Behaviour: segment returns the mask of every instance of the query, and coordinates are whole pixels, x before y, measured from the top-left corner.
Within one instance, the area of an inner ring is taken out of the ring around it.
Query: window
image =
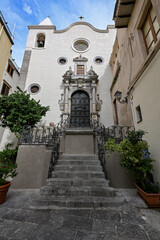
[[[14,69],[10,66],[12,65],[8,64],[7,71],[12,78],[13,76]]]
[[[78,39],[74,41],[72,45],[73,50],[77,52],[87,52],[85,51],[89,50],[90,46],[89,41],[86,39]]]
[[[104,60],[102,57],[95,57],[94,60],[95,63],[98,64],[103,64]]]
[[[142,27],[143,36],[144,36],[145,43],[147,50],[148,54],[154,48],[155,44],[160,37],[160,27],[158,23],[157,18],[154,10],[152,6],[149,10],[144,23]]]
[[[76,43],[75,41],[74,48],[78,51],[85,51],[88,47],[88,43],[84,41],[77,41]]]
[[[4,81],[3,84],[1,92],[1,95],[3,95],[7,96],[9,93],[10,88]]]
[[[84,75],[84,65],[77,65],[77,75]]]
[[[40,85],[35,83],[33,84],[31,84],[28,89],[29,93],[32,94],[38,94],[40,91]]]
[[[37,37],[37,47],[39,48],[43,48],[45,44],[45,35],[43,34],[38,34]]]
[[[138,123],[142,121],[142,115],[140,105],[136,107],[137,123]]]

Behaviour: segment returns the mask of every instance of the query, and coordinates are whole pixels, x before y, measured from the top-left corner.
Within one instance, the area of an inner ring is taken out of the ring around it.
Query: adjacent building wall
[[[141,28],[144,22],[149,9],[152,4],[160,27],[160,4],[159,0],[143,1],[136,1],[128,25],[126,28],[118,29],[116,41],[113,50],[110,61],[110,64],[112,68],[113,76],[113,81],[111,87],[112,102],[115,100],[114,94],[118,90],[122,92],[122,99],[128,95],[128,103],[122,104],[118,103],[118,116],[120,125],[129,125],[133,123],[136,129],[141,129],[149,133],[144,136],[150,145],[151,157],[156,160],[154,164],[155,166],[154,175],[155,181],[160,182],[160,177],[159,173],[160,169],[160,156],[159,141],[158,141],[160,133],[159,123],[160,117],[160,109],[159,105],[160,101],[159,93],[160,85],[159,77],[160,73],[160,55],[159,51],[160,47],[160,38],[156,43],[153,49],[148,54]],[[139,118],[136,107],[140,107],[142,115],[142,118],[139,122]],[[117,72],[116,62],[119,61],[120,70]],[[115,115],[114,116],[114,120],[116,120]]]
[[[133,120],[131,110],[130,102],[126,103],[127,104],[122,104],[115,100],[114,94],[115,94],[117,90],[122,92],[122,99],[127,96],[129,81],[131,77],[131,71],[132,73],[130,50],[129,41],[127,37],[126,36],[127,29],[125,28],[123,29],[117,29],[117,34],[112,53],[110,60],[110,63],[113,75],[113,79],[110,90],[111,90],[112,104],[113,110],[114,124],[117,125],[128,126],[132,126],[133,124]],[[116,110],[117,112],[117,118],[116,115]],[[114,109],[116,108],[117,110]]]
[[[151,153],[151,157],[157,161],[154,164],[154,175],[155,181],[159,182],[160,184],[160,143],[159,139],[160,133],[160,129],[159,125],[160,121],[160,79],[160,49],[157,54],[152,61],[135,86],[132,92],[133,98],[133,104],[134,114],[135,119],[137,118],[135,109],[139,105],[140,105],[142,114],[142,121],[138,123],[136,122],[135,126],[137,130],[141,129],[148,133],[146,133],[145,138],[149,144]]]
[[[3,80],[0,85],[0,93],[1,93],[3,85],[3,83],[7,84],[10,88],[9,90],[9,94],[11,94],[15,91],[17,90],[17,86],[18,86],[22,89],[24,88],[24,84],[20,79],[20,70],[15,61],[11,57],[7,62],[5,69],[4,75],[3,76]],[[17,139],[13,133],[8,129],[10,128],[4,128],[0,127],[0,151],[4,149],[8,143],[9,144],[10,144],[12,148],[15,148],[17,143]],[[8,64],[10,64],[14,70],[13,73],[12,77],[7,71]]]
[[[6,64],[11,55],[10,51],[13,44],[13,41],[9,38],[7,32],[5,31],[7,31],[4,26],[4,22],[1,15],[1,11],[0,14],[0,84],[1,84],[3,77],[4,72],[5,70]]]

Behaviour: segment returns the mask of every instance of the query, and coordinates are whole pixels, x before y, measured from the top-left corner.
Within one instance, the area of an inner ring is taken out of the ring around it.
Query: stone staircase
[[[36,199],[32,199],[31,208],[40,209],[47,209],[70,208],[90,209],[93,208],[103,208],[117,206],[124,204],[124,199],[116,194],[115,189],[109,187],[109,182],[105,178],[98,157],[94,154],[72,155],[74,154],[63,154],[60,158],[52,174],[52,178],[48,179],[46,185],[40,189],[40,195]]]

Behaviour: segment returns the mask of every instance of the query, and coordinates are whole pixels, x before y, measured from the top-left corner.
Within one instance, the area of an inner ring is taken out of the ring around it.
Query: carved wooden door
[[[85,92],[81,91],[78,91],[72,95],[71,102],[71,115],[70,126],[73,127],[77,128],[78,127],[86,127],[90,126],[90,102],[89,97]]]

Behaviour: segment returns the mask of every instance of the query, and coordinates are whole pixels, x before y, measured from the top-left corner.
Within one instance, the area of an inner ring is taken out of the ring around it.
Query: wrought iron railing
[[[43,144],[47,146],[52,148],[52,150],[50,162],[48,174],[48,178],[50,178],[56,164],[58,160],[59,156],[60,140],[60,136],[62,136],[65,132],[68,127],[69,129],[69,118],[65,120],[60,122],[53,127],[39,126],[40,127],[35,126],[33,127],[29,126],[23,129],[23,131],[21,135],[20,144],[25,145],[30,144],[28,145],[33,145],[38,144],[36,145]]]
[[[20,143],[21,144],[45,144],[49,145],[53,143],[57,138],[58,137],[58,133],[56,129],[51,127],[46,127],[42,126],[38,127],[34,126],[34,127],[29,126],[25,128],[24,128],[21,136]]]
[[[48,175],[49,179],[59,158],[60,138],[70,126],[70,118],[65,119],[67,120],[61,121],[53,127],[47,127],[43,126],[39,127],[26,127],[23,131],[22,136],[21,134],[20,144],[44,144],[47,146],[52,148],[52,152],[51,157]],[[112,126],[107,128],[101,123],[91,118],[90,123],[90,129],[92,129],[95,134],[97,138],[98,150],[98,154],[101,165],[106,178],[107,178],[106,166],[105,151],[104,145],[109,138],[114,138],[116,142],[117,143],[121,142],[127,135],[129,131],[134,130],[134,126]]]
[[[109,138],[114,138],[117,144],[121,142],[125,137],[127,137],[128,132],[134,130],[134,127],[132,126],[113,126],[106,128],[105,127],[102,123],[100,123],[95,120],[91,119],[90,124],[97,138],[98,152],[98,156],[104,173],[107,180],[106,162],[105,151],[105,144]]]

